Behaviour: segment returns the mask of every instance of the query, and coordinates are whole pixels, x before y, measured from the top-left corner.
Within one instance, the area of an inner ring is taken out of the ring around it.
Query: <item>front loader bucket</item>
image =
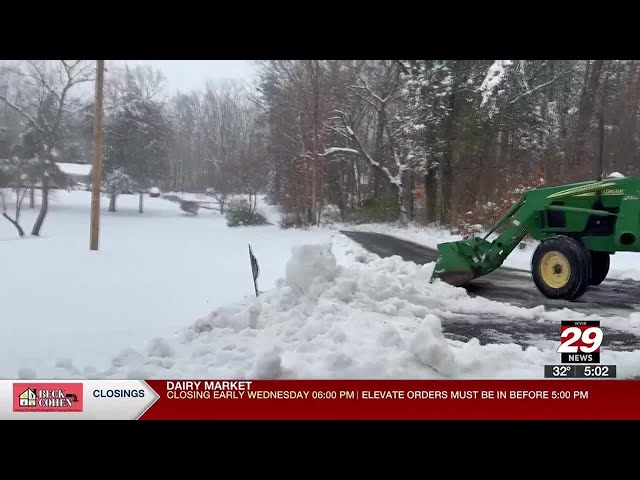
[[[505,258],[519,243],[527,233],[527,229],[522,220],[514,219],[509,227],[491,243],[487,239],[495,230],[504,225],[518,212],[526,220],[534,211],[522,213],[522,208],[526,203],[524,195],[510,208],[504,216],[499,219],[489,233],[483,238],[478,237],[460,241],[443,243],[438,245],[439,256],[430,280],[439,279],[454,286],[463,286],[476,278],[490,273],[501,266]]]
[[[475,278],[476,278],[471,265],[472,260],[464,255],[460,250],[460,244],[465,242],[452,242],[439,244],[438,247],[439,256],[432,275],[431,280],[437,279],[454,286],[463,286]]]
[[[484,239],[480,238],[473,238],[466,240],[438,244],[439,257],[430,280],[439,279],[454,286],[463,286],[478,277],[488,274],[500,266],[502,260],[491,255],[492,244]]]

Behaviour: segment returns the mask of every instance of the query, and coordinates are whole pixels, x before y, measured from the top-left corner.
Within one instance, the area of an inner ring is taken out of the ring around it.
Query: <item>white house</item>
[[[77,184],[84,187],[90,185],[91,179],[91,175],[92,165],[88,164],[72,163],[56,162],[56,164],[60,170],[60,171],[68,176]]]
[[[91,184],[91,175],[92,165],[88,164],[56,162],[56,164],[62,173],[71,180],[70,186],[77,188],[89,188]],[[69,186],[69,182],[65,180],[59,186],[54,175],[54,177],[50,179],[50,187],[55,188],[60,188]],[[34,186],[38,188],[41,186],[38,180]],[[2,159],[0,157],[0,164],[2,163]]]

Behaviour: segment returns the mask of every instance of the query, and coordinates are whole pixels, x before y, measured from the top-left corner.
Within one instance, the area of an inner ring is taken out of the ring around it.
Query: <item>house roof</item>
[[[36,395],[34,389],[30,388],[28,388],[18,396],[20,397],[18,398],[29,398],[32,394],[35,398]]]
[[[91,173],[91,169],[92,165],[88,164],[70,163],[56,162],[57,165],[62,172],[68,175],[72,175],[89,176]]]

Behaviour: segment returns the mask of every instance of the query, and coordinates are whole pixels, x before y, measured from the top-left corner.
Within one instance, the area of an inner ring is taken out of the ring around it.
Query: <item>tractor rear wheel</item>
[[[607,252],[603,252],[591,251],[591,268],[592,272],[591,281],[591,285],[595,286],[601,284],[605,279],[608,273],[610,265],[610,254]]]
[[[537,248],[532,259],[532,274],[534,282],[539,291],[548,298],[557,299],[574,300],[581,296],[591,283],[591,262],[587,251],[580,242],[565,236],[557,236],[540,244]]]

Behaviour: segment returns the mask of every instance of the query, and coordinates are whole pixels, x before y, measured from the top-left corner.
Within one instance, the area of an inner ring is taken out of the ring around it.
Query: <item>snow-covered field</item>
[[[181,212],[176,203],[145,197],[145,214],[137,214],[137,196],[120,196],[117,213],[106,213],[107,201],[103,202],[100,252],[89,251],[89,193],[56,191],[42,237],[18,239],[12,226],[4,218],[0,223],[0,252],[3,276],[0,309],[0,378],[314,378],[541,378],[544,363],[558,363],[557,341],[547,340],[526,349],[514,344],[480,345],[478,341],[460,342],[443,337],[440,316],[478,312],[508,318],[513,315],[534,322],[558,323],[561,318],[587,318],[568,311],[546,312],[544,307],[525,309],[467,295],[463,289],[429,281],[434,264],[419,266],[396,257],[382,259],[361,249],[332,227],[280,230],[275,207],[260,206],[275,225],[228,228],[219,213],[203,210],[197,217]],[[640,352],[603,351],[602,362],[618,364],[618,377],[640,376]],[[415,228],[392,234],[430,245],[443,241],[446,235]],[[602,321],[640,335],[640,312]],[[260,263],[260,298],[254,298],[248,254],[249,242]],[[25,208],[23,225],[29,230],[36,212]]]
[[[0,251],[2,278],[0,310],[0,378],[15,377],[20,368],[26,377],[34,370],[40,377],[56,365],[90,366],[102,370],[109,366],[112,358],[123,348],[141,348],[154,336],[169,337],[219,306],[254,295],[248,249],[250,243],[261,267],[259,282],[260,289],[272,288],[276,279],[284,275],[284,265],[293,245],[330,241],[335,232],[322,231],[280,230],[277,226],[228,228],[225,221],[217,212],[203,209],[197,217],[182,212],[177,204],[163,199],[145,197],[145,213],[138,214],[138,197],[134,195],[119,196],[117,213],[107,213],[108,199],[102,199],[100,251],[89,251],[90,193],[83,191],[58,191],[52,193],[50,212],[45,221],[42,236],[19,239],[13,226],[0,216]],[[30,231],[38,209],[23,208],[21,222],[26,232]],[[265,204],[266,213],[274,216],[273,208]]]

